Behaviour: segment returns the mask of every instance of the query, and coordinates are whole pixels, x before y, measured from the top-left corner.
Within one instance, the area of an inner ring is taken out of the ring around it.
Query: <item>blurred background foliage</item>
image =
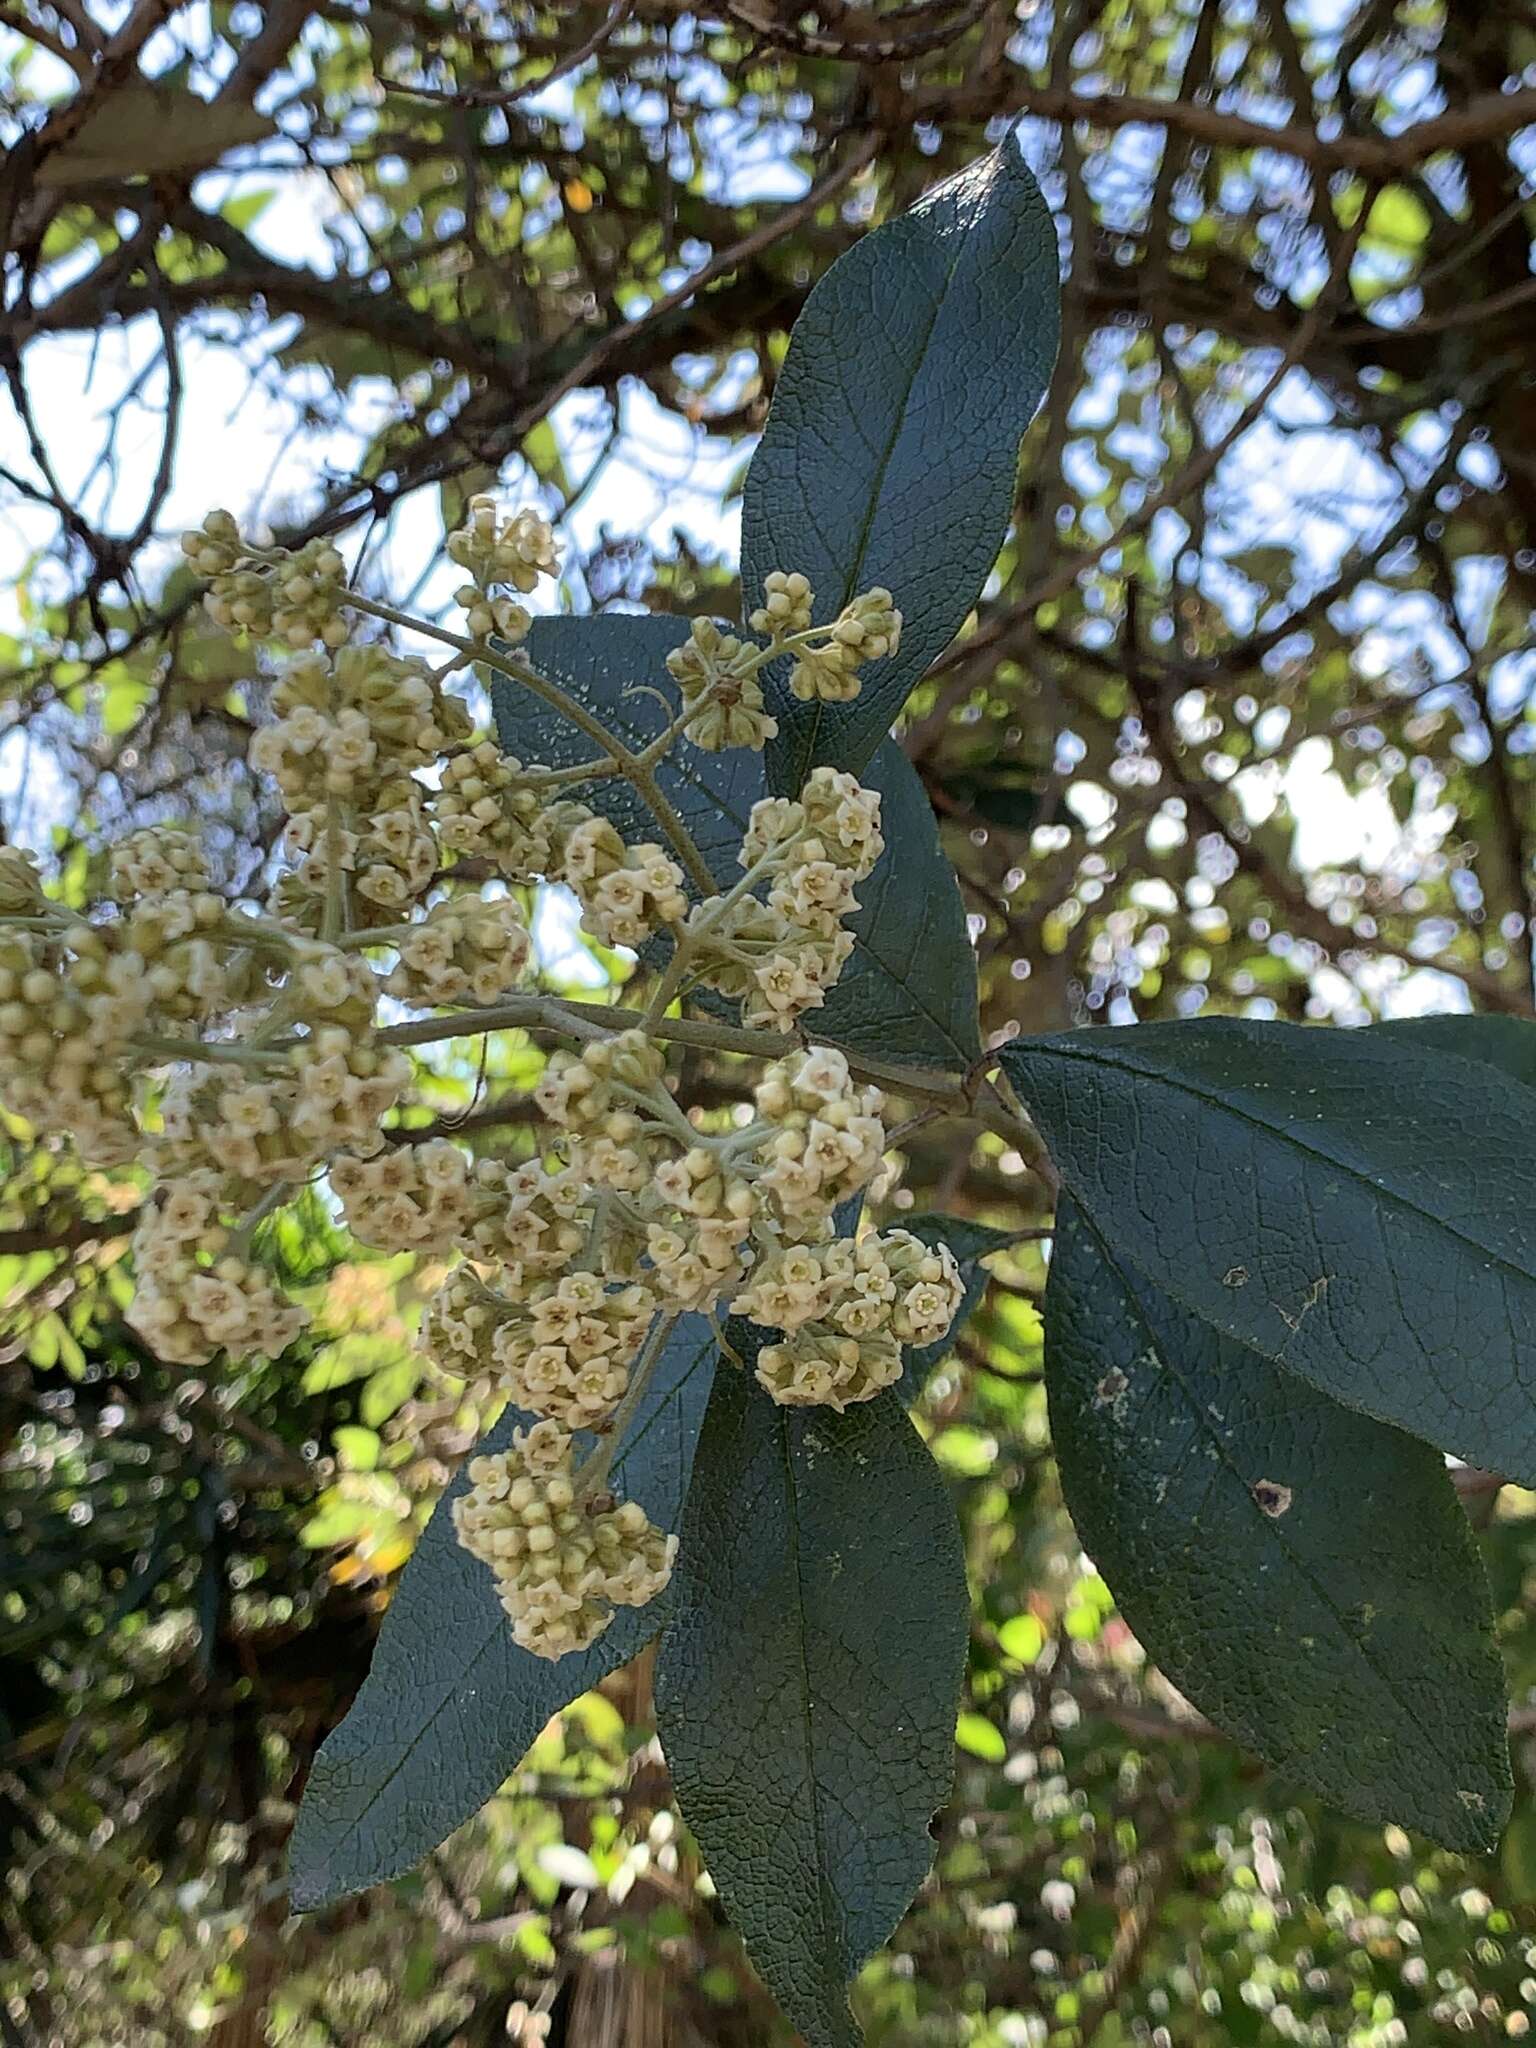
[[[5,0],[0,7],[0,211],[6,254],[0,353],[0,803],[7,835],[44,850],[60,896],[85,901],[109,840],[136,821],[200,819],[234,897],[267,865],[275,818],[240,762],[268,657],[211,633],[177,564],[176,533],[218,501],[293,538],[348,525],[361,584],[433,613],[452,593],[433,552],[467,494],[498,479],[560,520],[569,606],[731,611],[738,485],[797,309],[833,255],[1015,125],[1060,222],[1067,321],[1058,376],[1027,444],[1013,533],[974,620],[913,701],[903,729],[965,886],[989,1035],[1226,1010],[1343,1023],[1446,1007],[1532,1013],[1536,540],[1536,16],[1527,0],[818,0],[618,0],[582,5]],[[318,1195],[267,1225],[263,1252],[319,1310],[312,1335],[287,1357],[198,1377],[149,1357],[123,1327],[126,1241],[143,1176],[98,1174],[12,1121],[0,1127],[0,2022],[9,2048],[424,2048],[511,2041],[645,2048],[785,2039],[718,1918],[650,1736],[643,1660],[553,1724],[504,1792],[416,1875],[300,1923],[286,1916],[282,1847],[309,1759],[360,1683],[392,1584],[444,1480],[481,1425],[414,1347],[430,1270],[349,1244]],[[1330,1819],[1236,1753],[1148,1668],[1062,1513],[1040,1380],[1041,1190],[996,1142],[920,1121],[903,1138],[907,1201],[1026,1233],[918,1410],[963,1514],[977,1603],[955,1799],[940,1821],[937,1874],[858,1992],[875,2048],[1394,2044],[1524,2038],[1536,2009],[1536,1500],[1484,1473],[1457,1475],[1487,1549],[1512,1676],[1519,1805],[1501,1856],[1479,1863]],[[414,1121],[517,1156],[539,1054],[517,1036],[435,1050]],[[623,980],[546,904],[539,957],[554,987]],[[716,1103],[741,1085],[729,1063],[695,1058],[684,1087]]]

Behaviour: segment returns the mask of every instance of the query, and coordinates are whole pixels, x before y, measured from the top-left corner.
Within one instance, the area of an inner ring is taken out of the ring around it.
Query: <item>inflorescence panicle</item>
[[[615,1438],[679,1314],[738,1315],[764,1331],[755,1376],[777,1402],[845,1407],[895,1382],[904,1346],[943,1337],[963,1291],[953,1255],[903,1231],[841,1236],[834,1212],[870,1186],[886,1151],[883,1098],[833,1049],[798,1050],[765,1068],[739,1121],[714,1130],[682,1114],[657,1026],[670,1005],[701,989],[739,1004],[742,1027],[782,1035],[826,1000],[854,946],[847,922],[882,851],[879,795],[829,767],[814,769],[798,796],[753,805],[731,887],[700,891],[701,860],[632,753],[593,754],[603,775],[629,773],[657,816],[657,837],[627,840],[608,817],[560,793],[571,774],[504,756],[443,682],[455,667],[500,670],[559,709],[563,694],[516,653],[531,620],[522,600],[559,573],[554,534],[542,516],[479,496],[448,543],[468,640],[420,625],[456,651],[441,669],[364,636],[393,613],[348,590],[342,553],[325,540],[291,550],[243,537],[231,514],[215,511],[182,545],[219,626],[279,648],[269,712],[247,750],[286,808],[281,867],[264,906],[231,902],[214,887],[197,840],[172,828],[134,831],[111,849],[107,891],[87,914],[62,907],[25,854],[0,848],[0,1097],[36,1125],[69,1132],[92,1163],[142,1162],[156,1185],[133,1234],[137,1289],[128,1317],[165,1359],[189,1365],[283,1351],[307,1320],[251,1249],[256,1226],[298,1186],[323,1175],[357,1239],[382,1250],[457,1259],[428,1310],[424,1337],[439,1367],[484,1403],[510,1401],[536,1419],[500,1455],[475,1457],[454,1517],[461,1542],[491,1568],[519,1643],[548,1658],[589,1645],[620,1605],[643,1605],[666,1585],[676,1541],[606,1490]],[[552,882],[572,890],[591,938],[609,947],[663,947],[657,996],[643,1026],[612,1031],[550,1001],[539,1021],[562,1037],[532,1091],[533,1155],[516,1164],[387,1125],[412,1092],[412,1060],[387,1038],[381,1005],[442,1012],[445,1040],[527,983],[529,891]],[[796,698],[843,702],[859,691],[861,666],[896,652],[902,622],[886,590],[864,592],[821,627],[806,578],[774,572],[742,639],[701,618],[667,664],[680,700],[668,744],[758,748],[777,731],[761,685],[765,665],[783,661]],[[596,1432],[599,1451],[578,1465],[574,1432]]]

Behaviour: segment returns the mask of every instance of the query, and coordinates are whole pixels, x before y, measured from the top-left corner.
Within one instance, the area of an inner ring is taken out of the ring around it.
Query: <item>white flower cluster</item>
[[[541,575],[555,577],[559,570],[553,530],[537,512],[524,509],[503,520],[493,496],[480,493],[470,500],[467,523],[447,537],[449,559],[468,571],[474,580],[457,591],[457,602],[464,608],[468,633],[479,640],[498,634],[504,643],[515,644],[525,636],[532,621],[526,607],[503,593],[509,587],[525,595],[534,590]]]
[[[483,739],[450,756],[444,763],[434,811],[443,850],[461,858],[490,861],[509,882],[524,883],[558,872],[557,843],[562,823],[574,812],[577,821],[590,814],[578,806],[547,805],[522,762],[503,754],[492,739]]]
[[[613,1504],[606,1496],[582,1497],[572,1468],[572,1438],[554,1422],[546,1419],[515,1435],[507,1452],[473,1458],[467,1467],[472,1489],[453,1504],[458,1540],[492,1569],[517,1643],[536,1654],[552,1659],[588,1647],[610,1622],[614,1605],[641,1607],[661,1593],[670,1576],[677,1539],[654,1528],[636,1503]]]
[[[462,1270],[450,1276],[435,1305],[427,1340],[445,1368],[563,1421],[601,1427],[625,1395],[630,1369],[658,1309],[715,1311],[739,1288],[754,1257],[773,1275],[786,1248],[831,1240],[833,1210],[872,1179],[885,1150],[879,1091],[853,1085],[843,1055],[831,1050],[797,1054],[770,1069],[754,1094],[759,1116],[743,1129],[710,1138],[680,1117],[664,1085],[664,1059],[654,1042],[633,1030],[552,1059],[535,1097],[563,1140],[564,1166],[526,1168],[511,1178],[504,1213],[481,1220],[460,1239],[473,1258],[499,1266],[490,1283]],[[923,1273],[864,1254],[845,1273],[866,1292],[884,1275],[889,1325],[901,1341],[926,1341],[920,1294],[902,1306],[920,1279],[942,1279],[943,1259],[923,1249]],[[829,1251],[828,1286],[834,1293],[845,1269]],[[907,1255],[906,1239],[897,1233],[889,1248]]]
[[[692,714],[686,728],[690,739],[701,748],[759,747],[778,734],[778,722],[768,713],[758,673],[768,663],[787,655],[794,657],[788,682],[793,696],[803,701],[847,702],[860,694],[862,665],[897,652],[902,622],[889,591],[878,587],[855,597],[827,628],[813,627],[814,591],[804,574],[773,571],[765,578],[763,603],[749,615],[749,626],[766,644],[754,645],[702,618],[694,622],[688,640],[668,658],[667,666]]]
[[[666,1329],[657,1314],[729,1309],[779,1336],[757,1355],[757,1380],[781,1404],[846,1406],[870,1398],[900,1377],[903,1344],[932,1344],[946,1333],[964,1292],[953,1254],[898,1229],[860,1241],[835,1235],[835,1208],[869,1184],[885,1151],[880,1092],[855,1085],[843,1054],[827,1049],[797,1053],[769,1068],[753,1094],[757,1116],[744,1127],[711,1137],[681,1117],[667,1089],[664,1053],[643,1031],[631,1030],[551,1058],[535,1099],[557,1134],[561,1165],[524,1168],[502,1217],[486,1215],[462,1241],[478,1263],[451,1273],[433,1305],[425,1338],[441,1365],[485,1393],[501,1392],[543,1419],[500,1458],[472,1463],[473,1490],[455,1507],[460,1538],[493,1568],[519,1641],[546,1656],[585,1646],[607,1622],[612,1606],[661,1590],[672,1549],[633,1503],[614,1511],[627,1519],[616,1532],[571,1483],[569,1430],[611,1428],[644,1348]]]
[[[508,898],[449,897],[431,907],[422,921],[403,928],[397,941],[398,961],[383,983],[388,994],[423,1007],[465,1003],[491,1005],[515,990],[529,958],[530,941],[517,906]]]
[[[397,1105],[413,1074],[407,1055],[379,1039],[378,1006],[387,993],[421,1005],[497,999],[517,984],[529,943],[512,903],[450,898],[425,906],[441,865],[426,771],[472,731],[467,713],[424,665],[322,629],[346,601],[339,554],[315,544],[291,554],[245,544],[228,515],[216,514],[184,544],[193,567],[213,580],[209,607],[235,629],[279,636],[297,646],[272,690],[272,718],[250,740],[251,765],[275,778],[290,813],[285,846],[293,860],[263,914],[233,906],[211,887],[203,851],[183,830],[133,831],[110,851],[108,890],[90,913],[74,914],[51,899],[24,857],[0,852],[0,1100],[44,1129],[67,1129],[89,1163],[142,1162],[170,1201],[214,1174],[230,1194],[268,1205],[342,1151],[368,1159],[384,1144],[380,1123]],[[283,1344],[296,1325],[237,1245],[169,1259],[157,1227],[145,1226],[139,1316],[187,1361]],[[254,576],[249,605],[233,614],[235,583]],[[381,911],[406,922],[381,927]]]
[[[749,1181],[735,1166],[741,1137],[710,1143],[678,1114],[664,1083],[665,1061],[659,1047],[638,1030],[589,1045],[580,1057],[555,1054],[535,1094],[539,1107],[566,1139],[570,1169],[603,1208],[605,1269],[621,1283],[642,1270],[669,1310],[708,1309],[735,1283],[756,1208]]]
[[[420,795],[410,773],[435,761],[450,743],[467,737],[472,726],[462,703],[443,694],[422,662],[398,658],[374,643],[343,647],[330,656],[306,655],[290,663],[272,696],[275,722],[257,731],[249,747],[250,766],[273,777],[292,814],[298,817],[342,799],[364,817],[393,807],[390,798]]]
[[[366,1158],[344,1152],[331,1161],[330,1185],[341,1201],[348,1226],[361,1242],[394,1250],[445,1254],[458,1246],[481,1214],[494,1214],[502,1199],[494,1183],[501,1177],[492,1162],[481,1176],[460,1147],[443,1138],[390,1146]]]
[[[832,1211],[870,1184],[884,1154],[883,1096],[875,1086],[856,1087],[843,1054],[830,1048],[822,1048],[770,1065],[754,1093],[754,1104],[769,1133],[756,1188],[765,1204],[770,1237],[793,1243],[811,1243],[831,1235]]]
[[[432,885],[438,866],[438,845],[426,803],[413,784],[393,798],[393,807],[358,817],[352,826],[328,820],[325,806],[290,817],[284,847],[294,866],[278,885],[277,906],[313,920],[315,906],[323,903],[332,866],[346,876],[346,891],[357,906],[373,914],[403,912]]]
[[[630,1369],[659,1304],[653,1291],[637,1283],[611,1288],[598,1273],[578,1269],[532,1290],[523,1305],[523,1313],[499,1327],[492,1345],[501,1384],[518,1406],[555,1420],[565,1428],[600,1427],[609,1422],[628,1385]]]
[[[558,572],[558,557],[553,530],[539,513],[523,508],[504,520],[492,494],[478,494],[470,500],[467,524],[449,534],[445,548],[451,560],[471,574],[479,591],[486,591],[505,584],[524,594],[533,592],[541,576],[554,577]]]
[[[870,1397],[901,1377],[903,1344],[930,1345],[945,1337],[963,1298],[964,1288],[957,1261],[946,1246],[930,1247],[910,1232],[895,1230],[878,1236],[783,1248],[753,1268],[750,1285],[732,1302],[732,1311],[765,1328],[784,1332],[784,1341],[763,1347],[757,1357],[756,1377],[777,1402],[787,1405],[829,1405],[839,1410]]]
[[[680,920],[689,906],[681,867],[658,845],[649,842],[627,846],[610,821],[593,815],[577,825],[565,838],[563,876],[582,904],[584,927],[606,944],[637,947],[663,925]]]
[[[856,1392],[845,1372],[827,1399],[868,1398],[898,1373],[900,1343],[933,1341],[954,1273],[953,1261],[899,1232],[861,1247],[833,1237],[835,1208],[870,1183],[886,1145],[879,1091],[854,1085],[844,1056],[830,1049],[796,1054],[769,1069],[755,1092],[756,1119],[714,1138],[682,1119],[665,1086],[665,1058],[655,1042],[637,1030],[593,1042],[580,1055],[554,1054],[535,1097],[561,1139],[562,1167],[525,1170],[502,1219],[485,1218],[464,1246],[493,1270],[489,1281],[462,1271],[451,1276],[434,1307],[427,1339],[444,1368],[568,1427],[603,1428],[624,1398],[635,1361],[659,1313],[715,1312],[728,1303],[769,1327],[795,1328],[820,1319],[833,1337],[881,1338],[896,1367]],[[785,1288],[803,1256],[816,1276],[816,1292],[799,1314]],[[803,1375],[783,1398],[808,1399]],[[770,1312],[784,1300],[792,1305],[787,1322]]]
[[[293,1342],[308,1320],[304,1312],[281,1296],[268,1274],[245,1258],[236,1237],[221,1219],[220,1208],[226,1189],[219,1175],[203,1172],[186,1178],[145,1203],[132,1238],[137,1288],[126,1318],[163,1360],[200,1365],[222,1350],[234,1356],[275,1356]]]
[[[746,642],[701,619],[668,664],[683,705],[652,752],[590,764],[649,791],[666,843],[632,840],[565,789],[589,784],[586,762],[552,769],[505,758],[442,685],[446,673],[353,636],[351,615],[382,609],[347,589],[342,555],[325,540],[291,550],[251,542],[222,511],[182,541],[216,621],[287,649],[248,757],[286,804],[285,864],[263,911],[225,901],[194,839],[173,829],[131,833],[110,853],[110,894],[86,915],[54,903],[26,857],[0,848],[0,1100],[45,1127],[71,1129],[87,1158],[142,1161],[157,1183],[136,1228],[134,1324],[165,1358],[189,1364],[282,1350],[306,1320],[252,1255],[255,1230],[297,1184],[325,1172],[355,1234],[381,1250],[460,1259],[431,1304],[424,1337],[443,1368],[483,1401],[509,1400],[537,1419],[500,1456],[476,1459],[454,1516],[462,1542],[492,1569],[519,1643],[548,1657],[587,1645],[621,1606],[652,1599],[669,1577],[674,1542],[605,1490],[612,1449],[678,1314],[736,1312],[771,1333],[756,1376],[776,1401],[847,1406],[897,1378],[903,1345],[941,1336],[960,1298],[954,1259],[899,1230],[861,1240],[837,1236],[833,1212],[871,1183],[886,1149],[882,1099],[833,1050],[798,1052],[764,1072],[745,1122],[718,1129],[685,1117],[669,1087],[665,1050],[646,1028],[605,1034],[582,1013],[541,1002],[578,1050],[553,1052],[532,1095],[545,1124],[526,1163],[474,1159],[451,1139],[383,1131],[410,1084],[413,1066],[379,1015],[391,1000],[417,1011],[500,1004],[516,992],[531,955],[521,892],[546,880],[568,884],[596,941],[636,949],[663,933],[672,947],[649,1022],[699,988],[737,1001],[744,1024],[782,1031],[825,1000],[854,947],[847,921],[882,851],[879,795],[831,768],[816,768],[797,797],[753,806],[734,887],[691,897],[703,859],[645,779],[666,744],[760,747],[774,733],[759,675],[782,659],[796,695],[840,702],[858,691],[860,666],[896,650],[901,623],[886,591],[865,592],[820,628],[806,577],[771,574]],[[477,497],[447,551],[469,578],[459,594],[480,660],[508,659],[530,623],[521,599],[558,570],[548,522]],[[572,1465],[575,1432],[595,1432],[601,1447],[579,1471]]]
[[[753,805],[739,858],[752,882],[768,884],[765,900],[743,887],[695,906],[685,926],[702,984],[741,1001],[743,1023],[784,1029],[824,1002],[852,951],[854,940],[842,921],[858,907],[854,886],[872,871],[882,851],[879,794],[862,788],[852,776],[825,767],[814,770],[798,800],[767,798]]]
[[[159,1099],[159,1130],[147,1129],[140,1142],[147,1161],[163,1174],[181,1175],[209,1166],[264,1185],[301,1179],[341,1149],[370,1153],[384,1143],[379,1122],[397,1104],[412,1075],[407,1055],[376,1042],[373,1028],[378,979],[365,960],[320,942],[294,940],[283,988],[262,1015],[268,1026],[275,1016],[296,1034],[285,1048],[266,1050],[259,1041],[260,1023],[249,1033],[246,1047],[230,1043],[237,1060],[227,1064],[213,1057],[225,1047],[215,1042],[174,1070]]]
[[[468,1249],[473,1255],[504,1260],[508,1283],[514,1290],[571,1264],[585,1241],[588,1227],[585,1205],[585,1187],[574,1173],[533,1162],[504,1174],[505,1201],[498,1214],[472,1228]]]

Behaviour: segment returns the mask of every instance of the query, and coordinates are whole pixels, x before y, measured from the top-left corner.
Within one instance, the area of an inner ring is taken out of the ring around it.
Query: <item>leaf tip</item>
[[[1465,1809],[1468,1835],[1477,1853],[1492,1854],[1497,1850],[1511,1818],[1514,1789],[1507,1748],[1500,1752],[1494,1783],[1484,1791],[1462,1790],[1459,1795]]]
[[[337,1858],[339,1845],[334,1830],[311,1802],[317,1784],[323,1777],[326,1760],[322,1752],[300,1804],[288,1850],[287,1885],[289,1912],[296,1915],[323,1910],[378,1881],[379,1872],[359,1876],[354,1869],[349,1875],[346,1857]]]
[[[1450,1791],[1430,1803],[1430,1810],[1403,1815],[1401,1824],[1417,1828],[1442,1847],[1461,1854],[1490,1855],[1498,1850],[1512,1813],[1514,1786],[1507,1744],[1503,1739],[1474,1767],[1470,1767]]]

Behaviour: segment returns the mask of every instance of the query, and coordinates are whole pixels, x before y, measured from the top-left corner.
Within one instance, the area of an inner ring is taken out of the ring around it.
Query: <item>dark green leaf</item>
[[[939,1474],[892,1393],[838,1414],[780,1409],[737,1372],[721,1372],[710,1401],[683,1528],[674,1613],[657,1662],[658,1720],[681,1811],[697,1836],[722,1901],[754,1964],[812,2048],[849,2048],[856,2038],[846,2004],[848,1981],[895,1926],[932,1861],[929,1821],[948,1794],[966,1631],[966,1580],[954,1512]]]
[[[1453,1849],[1487,1849],[1496,1839],[1511,1801],[1503,1680],[1481,1560],[1440,1455],[1411,1436],[1346,1409],[1182,1311],[1128,1262],[1116,1260],[1070,1199],[1061,1206],[1046,1298],[1046,1381],[1061,1484],[1080,1537],[1151,1656],[1201,1711],[1271,1764],[1361,1821],[1413,1825]]]
[[[848,705],[799,705],[780,683],[773,702],[784,729],[769,754],[773,787],[792,794],[821,761],[860,771],[920,676],[965,621],[1001,548],[1012,508],[1020,441],[1048,385],[1059,341],[1059,266],[1055,230],[1038,188],[1011,136],[995,152],[935,188],[915,208],[865,237],[818,282],[797,322],[743,495],[743,590],[750,610],[771,570],[801,571],[815,588],[817,623],[831,621],[851,597],[878,584],[891,589],[905,620],[899,653],[866,669],[860,697]]]
[[[919,776],[898,746],[885,744],[866,780],[881,791],[886,853],[859,891],[861,910],[850,924],[856,947],[825,1007],[805,1020],[811,1036],[875,1058],[907,1064],[965,1068],[980,1052],[975,963],[960,895]],[[525,644],[530,660],[637,748],[665,727],[669,712],[650,690],[671,687],[664,665],[666,654],[686,636],[686,624],[670,617],[604,616],[537,620]],[[737,855],[751,805],[768,793],[761,756],[745,750],[707,754],[684,742],[670,753],[657,776],[721,887],[740,879]],[[559,766],[591,757],[592,742],[511,681],[496,680],[492,691],[501,743],[516,757]],[[623,779],[610,778],[572,790],[608,816],[628,838],[655,836],[656,825],[643,801]]]
[[[566,689],[632,749],[639,750],[667,727],[678,706],[677,690],[665,667],[666,657],[688,637],[690,622],[669,615],[604,615],[536,619],[522,647],[533,667]],[[698,846],[717,883],[727,885],[741,877],[737,857],[751,804],[767,793],[761,757],[745,749],[711,754],[685,743],[674,748],[658,769],[658,783]],[[490,689],[502,748],[522,761],[560,767],[593,758],[594,743],[540,699],[507,678],[494,677]],[[572,787],[568,792],[607,815],[626,839],[657,838],[659,828],[642,798],[620,777]]]
[[[551,1716],[638,1652],[659,1629],[666,1605],[622,1610],[590,1650],[552,1663],[516,1646],[487,1569],[456,1542],[448,1506],[468,1485],[462,1470],[430,1521],[388,1610],[368,1677],[351,1711],[322,1747],[311,1772],[289,1852],[293,1909],[314,1909],[409,1869],[482,1806],[514,1768]],[[687,1317],[674,1333],[614,1471],[614,1489],[640,1502],[659,1527],[677,1527],[716,1360],[716,1340],[702,1318]],[[509,1410],[480,1448],[500,1450],[528,1417]]]
[[[944,853],[929,801],[915,769],[894,741],[882,744],[865,776],[866,784],[881,791],[885,851],[872,874],[859,885],[860,911],[850,922],[856,946],[825,1006],[804,1019],[808,1034],[873,1059],[962,1070],[979,1057],[980,1041],[975,957],[953,868]]]
[[[1401,1034],[1214,1019],[1014,1041],[1002,1064],[1041,1128],[1065,1184],[1104,1238],[1193,1314],[1340,1400],[1490,1469],[1536,1479],[1536,1130],[1526,1091],[1493,1066],[1427,1049]]]
[[[1404,1040],[1426,1048],[1495,1066],[1514,1079],[1536,1088],[1536,1022],[1505,1015],[1448,1014],[1397,1020],[1374,1027],[1382,1040]]]
[[[983,1259],[1016,1241],[1015,1235],[971,1220],[932,1212],[898,1216],[893,1225],[911,1232],[928,1244],[945,1244],[958,1260],[966,1291],[949,1335],[931,1345],[906,1348],[903,1375],[895,1390],[905,1403],[915,1400],[928,1374],[953,1348],[960,1331],[980,1301],[989,1280]]]

